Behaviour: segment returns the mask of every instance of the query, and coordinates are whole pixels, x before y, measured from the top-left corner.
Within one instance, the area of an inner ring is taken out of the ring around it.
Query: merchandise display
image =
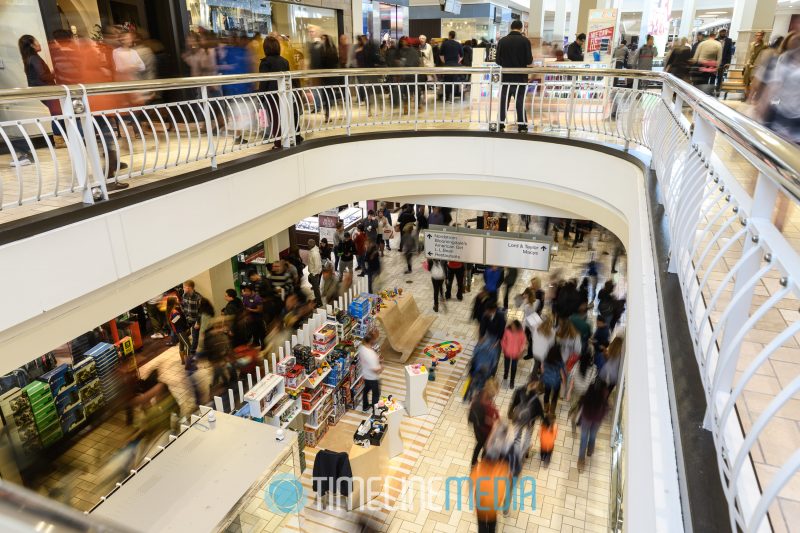
[[[122,388],[121,379],[116,370],[119,364],[119,356],[116,347],[110,344],[101,342],[96,345],[86,353],[86,357],[93,359],[96,365],[96,371],[101,383],[102,392],[105,402],[111,403]]]
[[[23,389],[26,396],[30,404],[32,413],[42,446],[46,448],[50,446],[62,438],[63,434],[56,406],[50,388],[47,383],[40,381],[34,381]]]
[[[269,374],[251,388],[244,396],[244,401],[248,403],[250,407],[250,414],[254,417],[264,417],[268,411],[278,403],[284,397],[284,377],[273,374]]]
[[[42,446],[29,399],[23,393],[22,389],[14,387],[0,397],[0,414],[13,448],[18,456],[27,457],[40,450]]]
[[[39,380],[47,384],[53,397],[63,434],[67,434],[82,424],[85,419],[84,409],[79,395],[72,368],[66,364],[62,364],[51,371],[40,376]]]
[[[456,362],[456,357],[463,349],[460,343],[453,341],[446,341],[441,343],[430,345],[425,348],[423,352],[426,356],[430,357],[440,362],[448,362],[453,366]]]

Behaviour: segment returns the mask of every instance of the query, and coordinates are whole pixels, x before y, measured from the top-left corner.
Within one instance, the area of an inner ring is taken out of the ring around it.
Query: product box
[[[75,406],[64,412],[60,418],[62,433],[67,434],[82,425],[85,420],[85,415],[83,407],[81,404],[75,404]]]
[[[61,390],[72,386],[73,377],[68,364],[62,364],[51,371],[44,374],[37,379],[37,380],[48,384],[51,392],[54,397],[58,396],[63,391]]]
[[[94,381],[98,377],[97,372],[96,364],[94,360],[89,358],[85,358],[79,363],[73,366],[73,374],[75,383],[81,388],[87,383]]]
[[[61,392],[54,399],[57,411],[61,414],[71,406],[79,402],[78,388],[74,384],[66,388],[62,388]]]
[[[34,381],[28,385],[23,389],[24,393],[28,398],[32,406],[37,400],[38,400],[44,397],[52,398],[50,387],[45,383],[38,381]]]
[[[299,364],[305,368],[306,372],[312,372],[316,367],[316,361],[314,358],[310,347],[298,344],[293,347],[293,354],[296,359],[296,364]]]
[[[82,386],[79,390],[79,397],[82,402],[86,402],[97,397],[102,397],[102,390],[101,383],[99,379],[95,378],[94,380],[87,383]]]
[[[304,367],[300,365],[295,364],[293,368],[289,369],[285,374],[285,387],[289,388],[294,389],[298,388],[306,379],[306,375]]]
[[[351,316],[357,319],[360,319],[370,314],[371,308],[370,300],[367,295],[362,294],[351,302],[348,308],[348,311]]]
[[[325,323],[318,329],[313,333],[313,340],[315,344],[325,345],[329,344],[331,340],[336,338],[336,328],[334,324]]]
[[[289,355],[280,360],[277,364],[277,368],[276,369],[277,373],[282,375],[287,376],[289,371],[295,367],[297,363],[296,359],[293,355]]]
[[[104,404],[103,396],[99,395],[83,403],[85,417],[89,417],[96,412],[101,409]]]

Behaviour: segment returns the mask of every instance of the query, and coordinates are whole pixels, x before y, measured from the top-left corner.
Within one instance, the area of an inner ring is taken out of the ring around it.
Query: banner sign
[[[617,9],[592,9],[589,13],[586,52],[600,51],[610,53],[615,31],[617,20]]]
[[[424,258],[466,263],[513,267],[523,269],[549,271],[552,248],[552,240],[545,237],[539,237],[527,234],[448,227],[434,225],[424,232]]]

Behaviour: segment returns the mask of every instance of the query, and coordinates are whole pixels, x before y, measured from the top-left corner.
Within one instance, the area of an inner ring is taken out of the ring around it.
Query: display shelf
[[[319,363],[325,360],[327,360],[327,356],[335,350],[336,343],[334,343],[327,351],[323,353],[316,350],[312,350],[312,354],[317,361]]]
[[[292,422],[302,413],[302,410],[298,409],[292,417],[285,422],[280,424],[280,428],[283,429],[287,429]]]
[[[277,403],[267,414],[268,417],[273,418],[279,418],[292,404],[296,403],[296,399],[284,396],[283,399],[283,403]]]
[[[302,413],[306,415],[312,415],[318,408],[324,404],[328,397],[332,394],[333,391],[334,390],[328,387],[329,390],[323,394],[317,402],[311,409],[307,410],[302,410]]]
[[[309,375],[304,383],[308,383],[309,388],[316,388],[323,383],[324,379],[329,375],[332,369],[328,368],[321,374]]]
[[[251,416],[256,417],[262,417],[280,401],[284,396],[284,377],[270,373],[250,389],[244,396],[244,401],[250,404]]]

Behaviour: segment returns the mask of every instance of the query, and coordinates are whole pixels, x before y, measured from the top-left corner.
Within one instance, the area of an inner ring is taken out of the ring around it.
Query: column
[[[362,0],[351,0],[352,10],[351,8],[352,16],[352,28],[353,44],[358,36],[364,33],[363,28],[363,7]]]
[[[233,270],[230,259],[228,259],[204,272],[198,274],[192,277],[196,285],[196,289],[201,295],[209,300],[217,313],[225,306],[226,302],[224,298],[226,289],[234,288],[234,281]]]
[[[690,38],[690,43],[692,40],[690,36],[692,31],[696,10],[696,0],[683,0],[683,7],[678,35],[678,37],[685,37]]]
[[[769,40],[771,30],[773,26],[774,18],[778,0],[735,0],[729,37],[736,42],[736,52],[732,62],[736,64],[744,63],[749,45],[753,39],[755,33],[761,30],[766,32],[765,41]]]
[[[556,7],[554,21],[553,38],[553,42],[562,45],[566,30],[566,12],[567,2],[566,0],[556,1]]]
[[[660,28],[660,32],[653,31],[654,43],[660,56],[664,55],[670,27],[669,24],[672,1],[668,0],[664,6],[664,0],[645,0],[643,5],[642,20],[639,36],[639,46],[644,45],[648,34],[651,34],[650,27]]]
[[[597,4],[602,4],[604,0],[575,0],[574,4],[578,4],[576,19],[576,28],[573,35],[570,36],[571,40],[576,34],[583,33],[588,33],[588,25],[589,11],[596,8]],[[571,16],[571,22],[572,20],[572,14]]]
[[[289,231],[288,230],[283,230],[277,234],[265,240],[264,243],[265,255],[268,262],[273,262],[279,259],[280,252],[289,248],[290,244]]]
[[[540,45],[543,35],[542,35],[544,24],[544,0],[530,0],[530,14],[528,20],[528,37],[532,39],[538,39]]]

